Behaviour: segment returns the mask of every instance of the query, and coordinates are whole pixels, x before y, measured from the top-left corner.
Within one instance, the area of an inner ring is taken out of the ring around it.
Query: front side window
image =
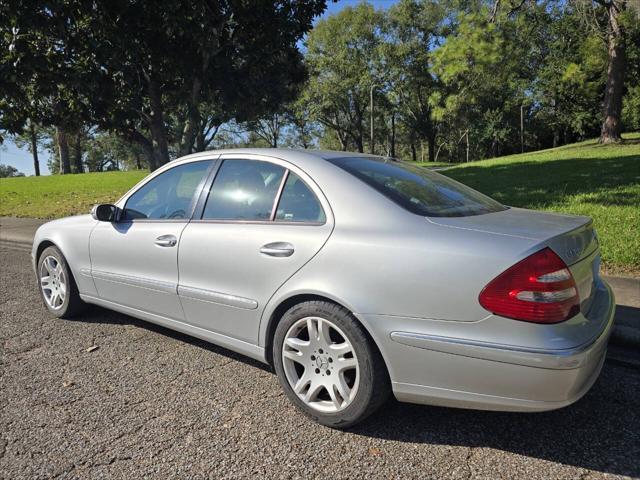
[[[507,208],[496,201],[462,184],[437,173],[396,160],[371,157],[352,157],[346,158],[330,159],[331,162],[355,176],[410,212],[423,216],[442,217],[456,217],[477,215],[505,210]]]
[[[304,182],[294,172],[289,172],[276,212],[275,221],[294,222],[324,223],[326,219],[325,214],[316,196]]]
[[[184,219],[189,218],[194,204],[196,191],[211,164],[211,161],[200,161],[180,165],[166,171],[149,181],[128,198],[124,209],[123,220],[150,219]]]
[[[269,221],[278,190],[285,172],[283,167],[268,162],[252,160],[237,160],[225,160],[217,173],[209,194],[202,217],[204,219],[258,221]]]

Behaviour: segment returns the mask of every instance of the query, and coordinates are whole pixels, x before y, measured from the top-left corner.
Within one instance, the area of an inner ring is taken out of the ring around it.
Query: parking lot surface
[[[26,249],[1,248],[0,257],[0,478],[244,478],[511,478],[583,479],[640,476],[640,369],[609,359],[595,387],[577,404],[558,411],[534,414],[482,412],[400,404],[392,400],[363,424],[343,433],[313,423],[290,406],[270,368],[218,347],[127,316],[95,307],[73,321],[50,318],[39,297]]]

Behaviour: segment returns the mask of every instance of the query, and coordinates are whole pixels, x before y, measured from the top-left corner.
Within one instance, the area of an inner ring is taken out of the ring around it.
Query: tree
[[[40,177],[40,164],[38,154],[38,150],[44,148],[44,143],[47,138],[47,134],[46,130],[39,127],[30,120],[27,127],[22,133],[13,136],[14,143],[20,148],[26,147],[32,155],[34,167],[35,175]]]
[[[77,119],[88,119],[103,130],[116,132],[124,138],[141,146],[152,169],[169,161],[171,143],[177,145],[178,154],[193,150],[199,132],[207,130],[201,109],[205,104],[214,105],[226,117],[244,121],[256,118],[290,99],[291,86],[303,81],[306,75],[297,43],[311,27],[312,19],[325,9],[325,0],[261,2],[192,0],[183,2],[164,0],[151,5],[142,0],[119,0],[111,2],[56,1],[45,4],[13,0],[3,5],[0,14],[6,17],[10,33],[4,34],[2,72],[10,79],[28,78],[32,80],[1,105],[0,121],[12,128],[23,125],[26,118],[37,118],[38,109],[27,108],[35,98],[61,98],[50,111],[78,112]],[[63,170],[67,169],[68,133],[77,130],[61,124],[58,135]],[[19,81],[0,83],[0,91],[10,91]],[[38,123],[58,125],[57,118],[47,118]],[[25,108],[14,109],[23,96]],[[182,128],[171,130],[173,120]],[[36,74],[45,71],[43,78]]]
[[[604,117],[599,142],[604,143],[619,142],[621,138],[622,124],[621,120],[626,62],[625,53],[626,47],[625,30],[621,18],[626,7],[626,0],[596,0],[606,9],[607,15],[608,63],[606,88],[604,102]]]
[[[380,53],[379,48],[382,29],[382,14],[366,3],[362,3],[355,7],[347,7],[335,15],[318,22],[307,38],[306,62],[311,73],[311,78],[304,92],[302,101],[312,109],[313,117],[326,128],[332,130],[339,140],[341,150],[347,150],[351,145],[359,152],[364,152],[365,136],[367,129],[369,94],[372,85],[381,83],[379,68]]]
[[[599,141],[603,143],[612,143],[621,141],[623,99],[625,92],[625,79],[627,67],[627,31],[637,24],[637,18],[631,9],[627,9],[627,0],[574,0],[575,7],[581,12],[586,24],[590,26],[593,31],[599,33],[607,45],[608,59],[603,108],[603,117]],[[635,2],[629,2],[633,8]],[[639,6],[634,7],[640,10]]]
[[[415,142],[428,141],[429,162],[435,160],[436,135],[437,128],[429,98],[442,87],[432,73],[432,50],[437,46],[442,29],[441,23],[444,18],[445,11],[440,2],[430,1],[403,0],[389,10],[385,39],[385,64],[391,90],[397,100],[394,102],[402,120],[408,127],[410,140],[414,145],[413,154],[415,158]]]
[[[58,132],[61,173],[70,173],[71,167],[68,158],[68,137],[88,120],[90,113],[89,101],[83,91],[87,84],[87,77],[82,75],[82,65],[76,61],[79,44],[84,37],[77,32],[77,24],[68,20],[82,17],[76,2],[56,1],[45,4],[31,0],[19,1],[0,2],[0,16],[4,24],[0,34],[0,127],[12,134],[19,134],[26,130],[29,122],[45,127],[55,126]]]
[[[248,131],[254,134],[258,137],[263,140],[272,148],[278,148],[280,138],[281,138],[283,128],[285,125],[285,115],[277,112],[272,114],[247,123],[247,127]]]
[[[316,140],[321,134],[318,123],[313,118],[312,108],[305,100],[303,96],[299,96],[299,98],[285,107],[285,118],[290,127],[290,132],[289,141],[291,145],[305,149],[311,148],[316,145]]]
[[[537,128],[538,135],[543,136],[547,129],[551,130],[553,147],[576,139],[598,135],[601,122],[601,107],[603,99],[606,76],[607,52],[599,38],[592,32],[585,30],[580,19],[572,10],[552,11],[540,23],[541,34],[545,39],[540,54],[543,58],[536,72],[536,80],[533,86],[533,97],[532,120],[538,122]]]
[[[0,164],[0,178],[22,177],[25,176],[24,173],[20,172],[14,167],[10,165]]]

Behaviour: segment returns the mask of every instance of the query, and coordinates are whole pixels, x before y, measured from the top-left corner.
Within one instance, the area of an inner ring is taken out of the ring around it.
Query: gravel
[[[577,404],[559,411],[534,414],[483,412],[389,403],[363,424],[343,433],[310,422],[287,402],[270,368],[213,345],[116,313],[95,307],[74,321],[51,319],[39,299],[26,250],[2,248],[0,254],[0,478],[162,478],[173,477],[210,478],[528,478],[602,478],[610,475],[640,477],[640,369],[618,362],[606,361],[601,377],[589,394]]]

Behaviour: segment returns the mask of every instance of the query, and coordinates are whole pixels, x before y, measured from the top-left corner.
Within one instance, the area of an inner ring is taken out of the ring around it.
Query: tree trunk
[[[412,161],[416,162],[417,160],[417,155],[415,143],[412,141],[410,144],[412,156]]]
[[[68,136],[66,132],[60,127],[56,127],[56,141],[58,145],[59,156],[60,170],[60,174],[70,174],[71,172],[70,157],[69,153]]]
[[[149,84],[149,92],[153,113],[151,116],[149,126],[153,141],[154,159],[153,166],[150,162],[150,167],[152,171],[161,166],[169,162],[169,153],[167,135],[165,126],[161,96],[157,83],[152,80]]]
[[[75,173],[83,173],[84,171],[82,160],[81,136],[81,134],[79,131],[74,140],[74,159]]]
[[[469,152],[470,148],[469,145],[469,131],[467,130],[465,134],[466,140],[466,161],[468,164],[469,160]]]
[[[37,143],[37,138],[34,124],[30,121],[30,130],[31,150],[32,152],[35,176],[40,176],[40,169],[38,156]]]
[[[428,161],[431,162],[435,162],[435,154],[436,138],[435,131],[432,130],[429,134],[428,139]]]
[[[397,157],[396,156],[396,136],[395,115],[395,111],[391,116],[391,130],[390,151],[390,156],[393,158]]]
[[[624,6],[624,2],[612,1],[606,5],[608,16],[608,55],[609,59],[604,104],[604,116],[599,143],[609,143],[621,141],[621,131],[622,127],[621,120],[622,102],[624,90],[624,81],[626,64],[624,31],[618,22],[620,13]]]
[[[362,131],[358,131],[358,132],[355,136],[355,140],[357,148],[359,153],[364,153],[364,151],[363,136]]]
[[[135,153],[135,161],[137,170],[142,170],[141,160],[140,159],[140,155],[139,153]]]
[[[124,137],[127,141],[131,141],[136,143],[141,146],[147,161],[150,171],[154,171],[159,166],[155,150],[154,150],[152,142],[148,138],[138,131],[133,129],[125,132]]]

